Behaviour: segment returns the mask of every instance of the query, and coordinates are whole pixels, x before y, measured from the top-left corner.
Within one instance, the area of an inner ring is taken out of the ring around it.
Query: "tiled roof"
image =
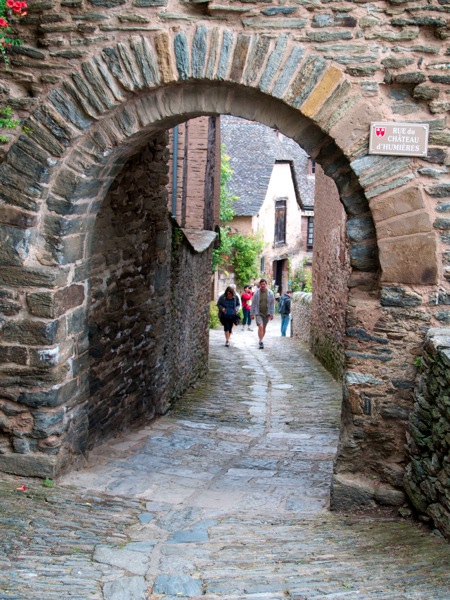
[[[221,140],[225,148],[225,152],[230,158],[230,166],[233,170],[233,174],[228,186],[231,193],[240,198],[232,205],[237,216],[252,216],[257,215],[264,201],[274,164],[278,161],[291,161],[292,169],[297,192],[297,198],[300,206],[308,208],[314,206],[314,177],[308,177],[308,155],[297,143],[265,125],[231,116],[222,115],[220,120],[221,124]]]

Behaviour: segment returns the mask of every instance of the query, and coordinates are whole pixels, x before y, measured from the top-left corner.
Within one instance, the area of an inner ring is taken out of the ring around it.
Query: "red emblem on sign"
[[[384,137],[385,133],[386,133],[386,129],[383,127],[377,127],[375,130],[376,136],[380,138]]]

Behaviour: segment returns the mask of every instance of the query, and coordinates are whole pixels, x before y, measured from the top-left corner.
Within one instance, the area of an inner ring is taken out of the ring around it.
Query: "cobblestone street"
[[[225,348],[223,331],[211,331],[209,375],[190,390],[171,412],[148,425],[107,442],[93,451],[84,470],[68,473],[47,488],[41,480],[2,476],[0,503],[0,599],[41,600],[146,600],[188,598],[239,600],[387,599],[450,599],[450,546],[440,537],[417,523],[385,513],[344,515],[328,511],[330,481],[339,432],[341,389],[318,362],[292,339],[279,337],[279,321],[269,324],[264,350],[258,350],[256,331],[234,331],[230,348]]]

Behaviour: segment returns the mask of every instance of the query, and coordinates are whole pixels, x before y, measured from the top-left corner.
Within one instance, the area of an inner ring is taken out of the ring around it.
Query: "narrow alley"
[[[258,349],[256,332],[235,330],[230,348],[225,348],[222,330],[210,332],[210,374],[187,393],[171,412],[146,426],[106,442],[91,453],[85,469],[67,474],[52,482],[9,476],[2,478],[0,500],[0,599],[150,600],[184,598],[240,600],[387,599],[450,599],[450,547],[442,538],[421,525],[380,510],[369,514],[345,515],[328,511],[331,472],[339,434],[341,389],[315,359],[292,338],[281,338],[277,322],[269,324],[264,351]]]

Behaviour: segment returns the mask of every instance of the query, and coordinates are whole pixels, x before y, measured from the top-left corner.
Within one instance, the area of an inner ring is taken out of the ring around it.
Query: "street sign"
[[[402,156],[427,156],[429,124],[406,123],[376,122],[370,124],[369,154],[391,155]]]

